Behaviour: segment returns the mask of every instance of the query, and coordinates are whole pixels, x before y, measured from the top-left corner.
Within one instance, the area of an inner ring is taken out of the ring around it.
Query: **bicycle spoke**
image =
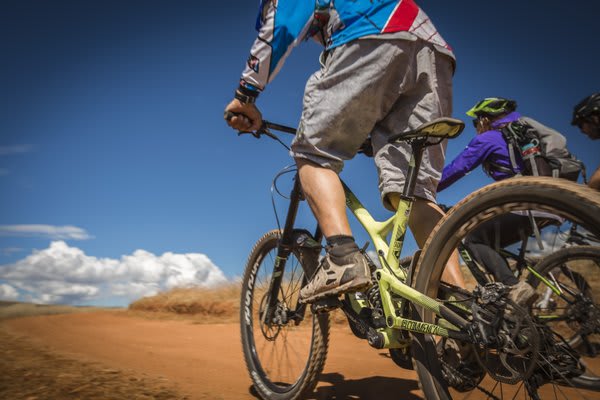
[[[288,278],[287,282],[288,281],[287,289],[283,294],[283,295],[286,300],[291,298],[290,291],[291,286],[292,288],[292,282],[294,282],[294,278],[296,273],[296,269],[298,264],[297,263],[292,263],[290,270],[292,275]]]
[[[279,290],[275,293],[267,293],[272,286],[274,266],[277,261],[277,248],[280,236],[273,231],[262,238],[254,251],[256,255],[249,258],[244,277],[242,300],[250,298],[251,311],[246,307],[242,312],[242,321],[247,321],[242,326],[242,340],[245,360],[253,380],[258,383],[255,388],[266,393],[273,389],[277,393],[288,393],[290,398],[296,398],[305,388],[315,384],[317,375],[322,370],[325,358],[328,334],[328,319],[316,317],[309,313],[298,318],[296,313],[297,299],[303,277],[302,265],[295,252],[291,252],[283,267],[283,275],[279,276],[280,282]],[[265,314],[269,296],[269,320],[261,321]],[[317,340],[312,340],[315,335],[322,336]],[[248,324],[248,311],[251,319]]]
[[[521,383],[517,389],[517,390],[515,394],[512,399],[513,400],[515,400],[519,393],[521,389],[522,388],[524,387],[524,383],[522,381]]]

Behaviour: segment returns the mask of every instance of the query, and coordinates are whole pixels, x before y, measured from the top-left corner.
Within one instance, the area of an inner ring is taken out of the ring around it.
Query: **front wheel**
[[[323,369],[327,353],[329,334],[329,314],[314,315],[306,305],[301,305],[298,300],[299,292],[305,281],[299,250],[294,249],[286,261],[280,290],[274,294],[277,298],[275,307],[267,320],[265,310],[274,268],[276,262],[280,231],[275,230],[267,233],[256,243],[248,259],[243,278],[242,285],[240,314],[241,336],[244,358],[255,389],[262,399],[275,400],[290,400],[300,398],[313,390]]]
[[[424,248],[415,272],[415,288],[430,297],[445,301],[449,297],[439,281],[447,262],[463,241],[474,241],[486,252],[487,260],[501,260],[494,255],[501,248],[518,242],[523,235],[531,235],[529,253],[553,253],[561,247],[560,236],[574,224],[583,227],[596,237],[600,237],[600,195],[595,191],[561,179],[536,177],[510,179],[484,187],[461,201],[435,228]],[[487,357],[474,357],[476,361],[468,364],[471,370],[476,365],[488,375],[467,374],[466,363],[456,365],[444,356],[449,353],[436,344],[436,339],[428,335],[413,335],[413,356],[420,383],[428,400],[464,399],[472,396],[474,391],[489,398],[538,398],[549,399],[594,398],[599,394],[578,389],[576,377],[598,375],[598,366],[581,364],[577,356],[566,351],[558,338],[541,325],[528,333],[539,342],[540,351],[522,355],[511,341],[510,332],[495,331],[505,337],[510,346],[480,347],[476,354],[483,353]],[[477,281],[467,267],[461,266],[467,288],[461,291],[474,298]],[[434,313],[416,306],[417,317],[426,322],[435,323],[439,320]],[[487,271],[499,271],[499,265],[482,265]],[[510,372],[510,380],[497,371],[499,366]],[[463,317],[474,319],[467,310]],[[485,243],[486,235],[493,239]]]

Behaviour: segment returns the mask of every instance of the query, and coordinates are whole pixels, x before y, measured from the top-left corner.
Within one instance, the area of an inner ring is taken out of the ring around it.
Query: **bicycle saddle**
[[[392,135],[388,140],[389,143],[404,140],[409,140],[419,138],[428,138],[433,137],[441,139],[451,139],[460,135],[466,125],[460,120],[452,118],[444,118],[439,118],[423,124],[412,131],[399,133]]]

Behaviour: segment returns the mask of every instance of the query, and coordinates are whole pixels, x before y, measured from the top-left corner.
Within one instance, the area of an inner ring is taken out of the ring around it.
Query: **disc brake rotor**
[[[509,300],[505,300],[506,304],[503,317],[494,341],[494,345],[480,347],[480,351],[475,352],[479,362],[490,376],[497,381],[508,384],[513,384],[527,379],[532,375],[539,358],[540,342],[539,335],[534,323],[526,309],[518,306]]]
[[[275,341],[282,328],[282,325],[280,324],[273,323],[273,321],[264,321],[264,315],[266,307],[267,294],[264,294],[260,302],[259,312],[260,324],[260,328],[263,335],[266,340],[271,341]],[[280,304],[278,301],[277,308],[278,309],[280,308]]]

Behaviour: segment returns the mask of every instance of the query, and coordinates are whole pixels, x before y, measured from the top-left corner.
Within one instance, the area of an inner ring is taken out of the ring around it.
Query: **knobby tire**
[[[480,223],[492,219],[495,210],[509,211],[525,204],[531,204],[547,210],[559,210],[597,237],[600,237],[600,193],[581,185],[561,179],[542,177],[524,177],[510,179],[489,185],[471,194],[460,202],[438,223],[425,245],[415,271],[415,289],[433,298],[437,298],[439,283],[448,256],[457,246],[457,237],[462,237]],[[434,338],[430,335],[414,334],[412,346],[414,367],[418,374],[420,386],[428,400],[446,400],[452,398],[448,386],[442,376],[440,361],[437,356]],[[415,318],[434,324],[437,317],[431,312],[419,307],[415,307]]]
[[[309,306],[305,312],[305,318],[299,325],[307,325],[312,319],[312,334],[308,356],[295,381],[291,382],[280,382],[271,375],[269,369],[262,364],[266,361],[261,358],[254,335],[260,335],[255,326],[260,323],[255,310],[247,308],[254,304],[259,304],[253,300],[261,294],[257,292],[257,280],[262,263],[271,261],[269,254],[276,253],[280,237],[280,230],[273,230],[261,237],[254,246],[249,256],[243,277],[242,284],[240,315],[241,337],[244,357],[246,365],[256,391],[261,398],[267,400],[292,400],[299,399],[312,392],[318,381],[319,376],[323,369],[327,354],[329,338],[329,313],[313,315]],[[294,321],[291,321],[281,329],[295,329]],[[295,248],[290,256],[300,260],[298,252]],[[279,340],[287,340],[287,338],[278,337],[273,342]],[[292,352],[296,349],[283,349]],[[292,261],[288,260],[287,269]]]

